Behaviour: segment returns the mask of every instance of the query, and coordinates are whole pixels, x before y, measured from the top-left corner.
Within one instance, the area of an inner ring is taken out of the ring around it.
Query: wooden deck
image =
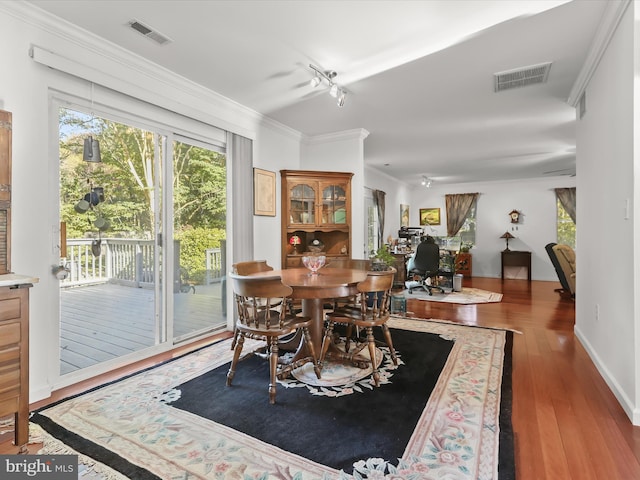
[[[148,289],[128,287],[112,284],[101,284],[72,288],[61,289],[61,356],[60,373],[64,374],[140,350],[154,345],[156,329],[154,315],[154,292]],[[192,335],[196,332],[212,331],[226,326],[226,318],[222,313],[221,284],[218,283],[206,286],[195,286],[196,293],[174,293],[174,338]]]

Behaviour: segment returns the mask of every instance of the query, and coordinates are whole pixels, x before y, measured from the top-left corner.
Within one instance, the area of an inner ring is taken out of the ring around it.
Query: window
[[[377,245],[379,245],[378,230],[378,209],[374,201],[372,196],[367,196],[365,199],[365,205],[367,218],[366,227],[367,228],[366,235],[367,240],[366,253],[366,258],[374,255],[377,249]]]
[[[476,229],[476,202],[474,202],[470,209],[462,227],[461,227],[457,235],[461,237],[461,245],[468,245],[472,246],[475,245]]]
[[[557,244],[565,244],[570,246],[575,249],[576,230],[576,226],[559,200],[556,201],[557,207]]]

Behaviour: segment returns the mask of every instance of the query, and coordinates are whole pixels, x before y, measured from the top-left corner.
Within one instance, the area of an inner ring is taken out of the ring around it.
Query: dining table
[[[312,342],[317,355],[321,352],[324,331],[324,304],[337,298],[349,297],[358,294],[357,285],[367,278],[367,271],[353,268],[331,268],[322,268],[316,273],[312,273],[306,268],[294,268],[253,273],[251,276],[261,276],[266,277],[279,276],[284,284],[292,288],[291,298],[295,300],[301,300],[302,308],[302,315],[311,318],[310,333]],[[301,346],[301,341],[297,346]]]

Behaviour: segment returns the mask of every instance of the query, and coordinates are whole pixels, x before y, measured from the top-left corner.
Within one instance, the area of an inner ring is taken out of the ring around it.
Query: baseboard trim
[[[640,410],[629,398],[611,373],[601,360],[591,344],[576,324],[574,331],[575,336],[585,349],[600,374],[616,398],[634,426],[640,426]]]

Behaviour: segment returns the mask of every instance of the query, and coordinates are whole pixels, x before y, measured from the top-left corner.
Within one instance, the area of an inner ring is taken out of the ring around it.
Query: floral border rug
[[[510,415],[510,377],[511,331],[464,326],[443,321],[393,317],[388,324],[392,328],[433,333],[456,342],[402,457],[393,463],[373,456],[355,463],[353,474],[349,475],[262,442],[242,433],[168,405],[164,393],[185,382],[230,361],[232,355],[228,341],[223,341],[156,367],[41,410],[31,419],[34,435],[43,436],[43,454],[78,453],[46,432],[47,424],[51,422],[94,443],[151,474],[148,478],[175,479],[347,479],[449,479],[480,480],[513,478],[513,450]],[[508,460],[506,470],[498,475],[502,386],[505,358],[509,358],[505,379],[508,417],[506,424]],[[106,478],[123,479],[123,475],[81,453],[81,462]]]
[[[493,292],[480,289],[463,287],[462,292],[457,292],[453,291],[449,293],[442,293],[434,289],[432,296],[422,289],[416,289],[410,294],[407,289],[403,291],[404,298],[428,301],[448,303],[465,304],[492,303],[501,302],[503,295],[500,293]]]

